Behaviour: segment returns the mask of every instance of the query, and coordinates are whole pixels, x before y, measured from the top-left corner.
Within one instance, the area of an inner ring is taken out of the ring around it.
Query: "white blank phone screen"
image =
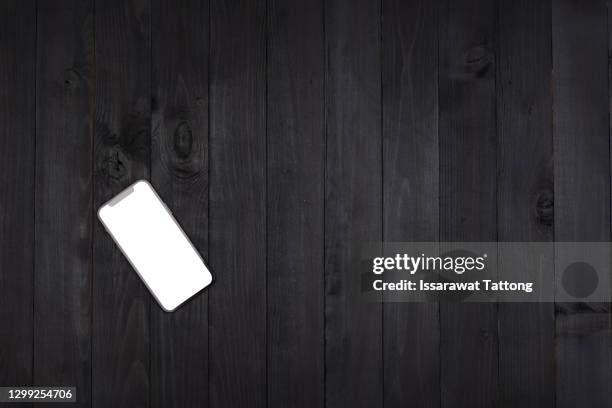
[[[102,207],[98,213],[100,219],[120,248],[162,307],[168,311],[173,310],[196,293],[210,284],[212,277],[200,256],[148,182],[138,181]]]

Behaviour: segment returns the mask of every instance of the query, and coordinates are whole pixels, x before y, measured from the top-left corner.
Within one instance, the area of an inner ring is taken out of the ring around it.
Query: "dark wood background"
[[[364,241],[610,241],[610,104],[608,56],[612,33],[605,0],[266,0],[98,0],[2,0],[0,8],[0,385],[77,385],[79,407],[444,407],[612,407],[612,336],[609,304],[368,304],[346,289],[356,277],[349,261]],[[162,312],[95,218],[96,207],[138,178],[149,178],[209,263],[217,280],[214,286],[171,315]]]

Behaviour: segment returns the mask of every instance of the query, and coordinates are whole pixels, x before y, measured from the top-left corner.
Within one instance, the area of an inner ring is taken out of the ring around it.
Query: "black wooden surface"
[[[0,158],[0,238],[3,242],[0,246],[0,326],[0,380],[3,384],[28,384],[33,382],[34,277],[35,213],[35,173],[36,163],[35,154],[36,114],[35,110],[36,80],[36,9],[34,1],[15,0],[0,3],[0,57],[3,61],[0,65]]]
[[[497,217],[499,241],[528,242],[553,240],[553,221],[551,204],[553,200],[552,96],[550,86],[552,76],[551,45],[551,1],[525,1],[501,2],[498,9],[497,105],[498,157]],[[498,307],[499,365],[499,398],[501,407],[554,407],[555,398],[554,351],[554,305],[549,303],[513,304],[503,303]]]
[[[152,20],[151,38],[152,44],[151,99],[151,182],[181,223],[182,227],[202,255],[208,259],[208,184],[209,180],[208,83],[209,29],[202,21],[208,21],[209,9],[208,1],[185,1],[179,9],[167,1],[154,1],[151,5]],[[185,305],[181,313],[169,314],[157,307],[151,307],[150,359],[151,367],[150,381],[151,407],[194,406],[200,401],[208,401],[208,291]]]
[[[90,406],[92,378],[91,354],[92,350],[91,303],[92,267],[92,177],[92,123],[94,58],[93,41],[93,1],[71,1],[64,4],[53,2],[39,3],[37,12],[36,118],[36,164],[35,213],[36,237],[34,300],[34,352],[33,381],[37,384],[74,384],[79,390],[78,407]]]
[[[380,3],[364,0],[332,0],[326,2],[325,18],[326,50],[326,113],[325,240],[325,402],[328,407],[350,406],[355,407],[368,407],[381,405],[383,397],[382,346],[382,308],[380,304],[364,302],[355,286],[359,276],[353,265],[359,250],[359,244],[367,240],[380,240],[382,236],[382,203],[381,94]]]
[[[95,64],[94,82],[93,185],[93,204],[95,209],[136,180],[149,177],[151,108],[151,45],[150,6],[145,2],[116,0],[112,1],[96,2],[94,10]],[[92,348],[92,407],[121,406],[150,406],[150,308],[153,301],[137,276],[99,223],[94,219],[93,223]]]
[[[438,29],[440,6],[426,0],[389,0],[382,3],[382,30],[383,58],[382,62],[383,144],[383,236],[386,241],[437,241],[439,237],[439,216],[438,63]],[[436,408],[440,406],[440,342],[439,307],[436,303],[419,304],[385,303],[384,308],[383,329],[384,407],[416,406]]]
[[[268,282],[267,291],[267,378],[268,406],[273,408],[322,406],[324,399],[324,290],[324,209],[325,131],[324,91],[325,69],[323,2],[307,0],[289,2],[282,0],[271,0],[268,4],[267,79],[267,275]]]
[[[555,227],[555,241],[610,241],[610,141],[607,57],[607,14],[605,1],[589,1],[578,4],[565,0],[553,2],[552,13],[553,40],[554,132],[555,202],[556,206]],[[612,406],[612,393],[600,385],[612,383],[612,339],[609,304],[556,304],[556,394],[558,407],[593,406]]]
[[[609,304],[381,304],[362,301],[352,261],[363,243],[375,241],[610,241],[610,226],[610,18],[605,0],[443,0],[189,1],[7,0],[0,7],[0,385],[76,385],[79,407],[559,407],[612,407],[612,327]],[[172,314],[162,312],[94,216],[96,208],[135,179],[149,178],[211,267],[216,283]]]
[[[266,39],[266,4],[262,2],[211,0],[210,15],[210,110],[209,241],[209,262],[212,269],[220,272],[215,277],[214,290],[209,291],[209,368],[210,406],[263,407],[267,406],[267,337],[268,329],[267,306],[267,242],[266,219],[267,190],[266,87],[267,48]]]
[[[496,97],[495,59],[497,42],[495,26],[495,3],[487,0],[467,0],[443,5],[440,19],[439,82],[440,241],[494,242],[497,238],[497,160],[496,151],[497,143],[495,103]],[[493,304],[464,304],[440,303],[440,345],[441,407],[494,407],[498,399],[498,368],[497,307]]]

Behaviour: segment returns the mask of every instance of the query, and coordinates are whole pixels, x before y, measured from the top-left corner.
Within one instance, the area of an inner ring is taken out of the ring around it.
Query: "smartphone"
[[[119,248],[162,308],[168,312],[172,311],[211,283],[212,276],[204,261],[183,231],[169,210],[148,181],[140,180],[131,185],[99,208],[98,217]]]

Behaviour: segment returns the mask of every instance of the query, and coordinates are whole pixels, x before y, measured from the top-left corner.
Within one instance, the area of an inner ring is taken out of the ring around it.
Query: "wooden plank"
[[[96,94],[94,148],[94,205],[95,209],[137,179],[147,178],[149,173],[151,116],[150,111],[150,11],[148,2],[115,0],[95,3],[95,59],[96,63],[95,90]],[[94,407],[149,407],[149,323],[151,298],[146,288],[105,231],[99,221],[95,219],[93,254],[93,378],[92,391]]]
[[[555,241],[610,241],[610,175],[607,20],[606,2],[602,0],[579,2],[567,0],[555,0],[552,4],[554,104],[555,199]],[[608,386],[612,381],[612,340],[609,303],[596,305],[574,304],[557,304],[556,325],[557,389],[557,407],[596,406],[612,406],[612,394]]]
[[[551,6],[549,1],[520,0],[513,2],[500,2],[498,12],[499,53],[497,70],[498,142],[498,235],[500,241],[518,242],[549,241],[553,240],[553,174],[551,68]],[[500,407],[554,407],[554,305],[550,303],[500,303],[498,311],[499,325],[499,377]]]
[[[157,0],[152,2],[152,120],[151,181],[199,252],[206,258],[208,247],[208,10],[208,1],[183,1],[179,7],[172,3]],[[151,407],[197,406],[208,400],[208,292],[203,292],[172,313],[167,313],[153,304],[151,315]]]
[[[387,0],[382,2],[383,12],[383,72],[382,83],[383,89],[384,241],[438,241],[438,191],[439,173],[438,150],[438,4],[422,0]],[[386,303],[384,307],[384,407],[414,406],[438,408],[440,404],[439,308],[437,303],[420,304]]]
[[[14,1],[0,2],[0,112],[0,237],[0,322],[0,373],[0,385],[31,385],[33,380],[32,368],[33,362],[32,342],[33,336],[33,288],[35,224],[34,211],[35,167],[35,82],[36,18],[35,1]],[[18,406],[22,404],[7,404],[6,406]]]
[[[496,241],[496,133],[495,110],[495,3],[485,0],[447,1],[440,25],[440,114],[440,241]],[[497,307],[492,304],[453,304],[445,303],[440,305],[441,332],[441,407],[491,407],[496,403],[498,380]]]
[[[326,113],[327,117],[325,258],[326,290],[325,318],[326,362],[326,405],[330,407],[366,407],[379,406],[383,403],[382,362],[382,304],[367,302],[359,292],[360,277],[354,263],[361,245],[367,242],[381,241],[382,235],[382,170],[380,28],[381,11],[379,2],[339,0],[326,1],[325,19],[327,63],[326,82]]]
[[[37,13],[37,80],[36,122],[37,130],[36,167],[36,236],[34,318],[34,383],[39,385],[77,386],[77,407],[91,406],[91,261],[92,186],[91,155],[92,150],[93,46],[93,2],[66,1],[39,2]]]
[[[216,281],[209,295],[210,407],[266,407],[266,161],[266,85],[266,2],[211,0],[210,122],[210,204],[209,217],[210,239],[209,244],[210,262]]]
[[[270,0],[268,4],[267,135],[267,176],[268,192],[267,197],[268,349],[268,407],[324,407],[324,260],[323,256],[324,224],[324,165],[325,143],[324,110],[324,54],[323,2]]]

